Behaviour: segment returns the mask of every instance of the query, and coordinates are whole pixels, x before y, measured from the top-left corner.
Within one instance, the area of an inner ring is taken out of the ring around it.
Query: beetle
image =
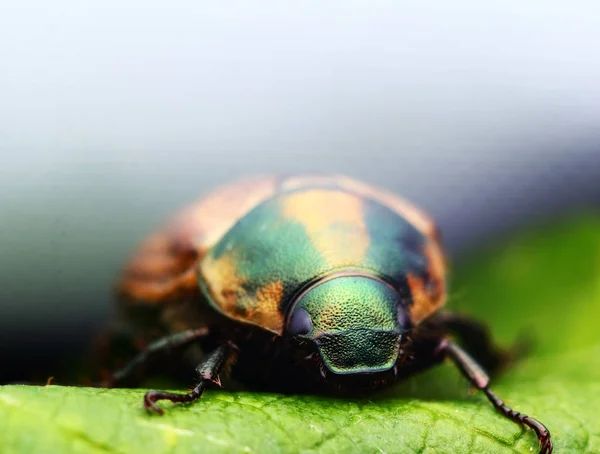
[[[540,421],[512,409],[491,391],[487,372],[494,373],[510,360],[512,352],[495,347],[486,328],[478,322],[443,310],[446,301],[448,261],[436,223],[424,212],[406,199],[340,174],[249,177],[224,186],[188,206],[142,242],[127,263],[116,285],[122,319],[138,324],[143,311],[152,325],[168,333],[151,342],[124,367],[115,371],[106,385],[115,387],[158,352],[195,344],[207,353],[196,368],[200,383],[188,393],[147,392],[142,401],[147,412],[165,413],[156,402],[163,400],[182,403],[197,401],[210,383],[221,385],[220,376],[228,375],[257,389],[286,392],[306,392],[358,395],[388,386],[448,359],[454,363],[471,385],[482,392],[502,415],[533,430],[541,443],[541,453],[552,453],[553,447],[550,432]]]

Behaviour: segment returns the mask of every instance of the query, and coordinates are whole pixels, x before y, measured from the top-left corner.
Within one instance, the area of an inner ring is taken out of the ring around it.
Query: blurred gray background
[[[398,192],[421,204],[438,219],[454,256],[508,229],[538,219],[600,204],[600,7],[597,2],[529,2],[493,0],[489,2],[309,1],[296,2],[90,1],[72,0],[40,1],[4,1],[0,5],[0,382],[23,379],[28,371],[44,369],[79,352],[110,313],[110,284],[131,247],[163,217],[215,185],[251,173],[319,171],[342,172]]]

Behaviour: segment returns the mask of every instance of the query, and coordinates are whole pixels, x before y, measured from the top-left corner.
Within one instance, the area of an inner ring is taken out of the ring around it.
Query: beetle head
[[[398,293],[385,283],[375,278],[360,275],[343,275],[317,284],[302,295],[292,309],[287,322],[286,330],[288,335],[314,342],[326,367],[335,374],[373,373],[387,370],[394,366],[398,356],[401,336],[409,327],[409,319],[401,303]]]

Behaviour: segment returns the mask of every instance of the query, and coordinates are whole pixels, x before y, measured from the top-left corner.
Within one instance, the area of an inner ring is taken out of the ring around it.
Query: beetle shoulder
[[[277,179],[273,177],[257,177],[242,180],[223,186],[184,208],[141,242],[132,254],[116,284],[116,290],[120,300],[126,304],[159,304],[196,295],[198,291],[196,275],[196,265],[206,252],[235,222],[263,200],[274,194],[277,187]]]

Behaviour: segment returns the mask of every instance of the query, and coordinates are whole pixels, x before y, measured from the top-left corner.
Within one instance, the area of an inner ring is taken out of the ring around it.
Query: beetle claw
[[[160,415],[164,415],[164,410],[163,410],[157,405],[155,401],[152,397],[152,392],[151,394],[150,392],[145,394],[144,399],[144,409],[145,409],[147,413],[151,414],[155,412]]]
[[[549,436],[547,437],[540,437],[539,440],[541,444],[540,454],[551,454],[553,451],[553,446],[551,438]]]

